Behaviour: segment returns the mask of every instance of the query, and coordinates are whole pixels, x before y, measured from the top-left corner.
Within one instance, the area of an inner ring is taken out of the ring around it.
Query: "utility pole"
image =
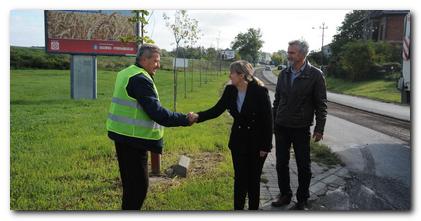
[[[201,87],[202,83],[202,60],[201,62],[202,58],[202,46],[200,46],[199,61],[200,69],[199,76],[200,80],[199,87]]]
[[[220,71],[219,69],[219,74],[217,75],[221,74],[221,57],[219,49],[220,32],[219,30],[218,35],[217,39],[216,37],[217,43],[216,52],[217,52],[219,60],[220,66],[219,64],[220,68],[219,66]]]
[[[219,47],[220,33],[220,31],[218,31],[218,37],[216,38],[217,42],[217,45],[216,49],[218,52]]]
[[[321,66],[323,66],[323,55],[324,57],[323,53],[324,39],[324,30],[329,28],[327,27],[329,26],[325,26],[325,22],[322,22],[322,26],[318,26],[320,27],[318,28],[322,30],[322,38],[321,53]],[[313,29],[315,29],[314,26]]]

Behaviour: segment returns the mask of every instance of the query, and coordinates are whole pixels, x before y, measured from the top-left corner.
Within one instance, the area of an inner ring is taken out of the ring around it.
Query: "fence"
[[[215,60],[195,59],[187,59],[186,67],[182,67],[176,68],[176,79],[180,74],[183,76],[185,97],[186,97],[187,87],[189,81],[190,83],[190,92],[194,91],[195,85],[193,84],[198,83],[199,88],[202,84],[206,84],[210,80],[215,77],[223,75],[227,75],[228,78],[229,69],[230,61]],[[173,62],[174,57],[161,57],[161,69],[170,71],[174,71]]]

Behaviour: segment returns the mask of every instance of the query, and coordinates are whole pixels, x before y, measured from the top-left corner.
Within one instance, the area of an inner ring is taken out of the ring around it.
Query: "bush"
[[[356,41],[352,41],[346,44],[342,47],[342,51],[336,59],[337,60],[331,59],[328,71],[332,75],[336,77],[340,77],[355,81],[374,79],[394,78],[395,74],[389,74],[391,73],[400,71],[400,47],[386,42],[377,42],[361,40]]]
[[[374,62],[379,63],[390,63],[388,62],[400,63],[401,59],[402,59],[401,55],[402,47],[401,45],[386,43],[388,42],[371,42],[372,45],[375,51]]]
[[[401,69],[401,64],[396,62],[389,62],[387,63],[379,64],[375,64],[372,66],[372,70],[369,77],[371,79],[383,79],[391,81],[395,81],[396,80],[400,77]]]
[[[342,67],[346,73],[346,78],[350,80],[355,81],[367,79],[373,64],[373,60],[375,53],[374,49],[371,43],[369,42],[354,41],[349,43],[343,46],[343,51],[340,55],[340,59],[339,62]]]
[[[339,62],[336,60],[339,60],[335,57],[332,57],[329,62],[326,69],[326,76],[332,76],[336,78],[345,78],[346,75],[344,70],[343,69],[339,64],[338,66]]]
[[[383,76],[383,78],[384,80],[389,81],[397,82],[398,80],[401,76],[401,72],[389,72],[387,73]]]
[[[15,47],[11,46],[10,49],[10,69],[22,69],[26,68],[43,69],[70,69],[70,59],[69,55],[57,54],[47,54],[43,48],[33,48]]]
[[[401,68],[400,61],[400,50],[399,46],[384,42],[376,42],[359,40],[357,41],[352,41],[344,45],[336,63],[332,58],[328,68],[328,73],[334,76],[348,79],[353,81],[357,81],[369,79],[391,79],[395,78],[395,74],[390,73],[399,72]]]

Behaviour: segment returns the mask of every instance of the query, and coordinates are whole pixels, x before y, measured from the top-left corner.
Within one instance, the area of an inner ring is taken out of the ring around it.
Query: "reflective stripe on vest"
[[[155,122],[151,119],[149,117],[138,102],[127,94],[126,88],[130,78],[137,74],[142,74],[153,82],[154,81],[145,70],[134,65],[133,65],[118,73],[116,80],[113,96],[107,121],[107,130],[110,131],[127,136],[152,140],[157,140],[163,138],[164,127]],[[157,89],[153,83],[153,87],[156,94],[158,95]],[[159,96],[157,97],[159,101]]]
[[[117,104],[130,107],[138,109],[142,111],[143,111],[142,107],[141,106],[138,102],[124,100],[116,97],[113,97],[112,100],[112,102]]]
[[[129,118],[122,116],[114,115],[110,113],[109,112],[108,118],[114,121],[135,126],[137,126],[154,129],[158,129],[162,128],[162,126],[153,121],[148,121],[140,120]]]

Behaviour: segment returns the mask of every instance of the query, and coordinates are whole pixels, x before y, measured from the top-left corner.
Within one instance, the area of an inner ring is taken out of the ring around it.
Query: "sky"
[[[339,25],[338,19],[327,17],[329,13],[325,11],[318,15],[311,15],[308,10],[341,10],[346,11],[354,9],[389,9],[410,10],[413,14],[412,18],[413,40],[417,41],[421,35],[417,35],[417,30],[420,30],[419,14],[420,4],[415,0],[389,0],[379,1],[357,0],[348,1],[334,0],[301,0],[297,1],[289,0],[152,0],[47,0],[38,1],[14,0],[12,1],[2,1],[0,9],[0,26],[4,30],[0,36],[1,66],[0,83],[0,129],[2,133],[0,141],[0,216],[2,221],[33,220],[47,221],[64,220],[99,220],[103,221],[116,220],[122,221],[129,220],[157,220],[190,221],[239,220],[243,221],[261,219],[267,221],[291,220],[334,221],[362,221],[371,220],[391,221],[399,220],[412,221],[419,220],[421,216],[421,205],[420,176],[414,172],[412,210],[405,212],[380,212],[290,213],[263,212],[251,213],[239,213],[221,212],[217,213],[183,212],[176,213],[172,212],[161,213],[157,212],[140,213],[82,212],[54,212],[50,213],[42,212],[20,212],[10,211],[10,62],[10,44],[28,46],[43,45],[44,39],[42,10],[83,9],[126,9],[141,8],[159,10],[188,9],[191,17],[199,19],[199,25],[207,28],[207,34],[203,37],[204,47],[212,44],[216,45],[216,39],[220,31],[220,40],[219,44],[221,48],[228,47],[237,33],[246,31],[250,27],[261,27],[265,44],[263,50],[268,52],[285,49],[289,40],[303,36],[309,42],[311,50],[321,48],[321,30],[314,30],[324,21],[328,27],[326,31],[326,43],[330,42],[329,37],[335,34],[335,26]],[[199,15],[195,15],[194,10],[209,10],[207,9],[235,11],[239,9],[264,11],[259,18],[254,18],[251,14],[242,16],[232,14],[214,15],[206,19]],[[162,48],[171,47],[172,38],[165,35],[165,30],[158,27],[160,16],[157,11],[155,19],[156,25],[150,27],[152,36]],[[418,72],[417,62],[413,62],[413,95],[412,113],[416,113],[420,109],[421,97],[419,93],[417,76]],[[421,145],[416,126],[421,126],[421,119],[415,116],[413,120],[412,142],[416,150]],[[421,151],[412,151],[413,155],[413,171],[419,171],[420,167]],[[290,9],[307,10],[305,15],[296,14],[288,16],[284,16]],[[286,9],[285,13],[274,15],[268,9]],[[420,44],[414,43],[412,47],[415,61]],[[32,15],[20,17],[18,12],[23,10],[32,11]],[[266,20],[260,18],[266,16]],[[302,24],[301,20],[307,20]],[[231,28],[221,29],[227,26]]]
[[[271,53],[280,50],[286,50],[289,41],[296,39],[303,39],[307,40],[310,46],[310,50],[320,50],[322,43],[322,23],[325,23],[324,36],[323,45],[329,44],[337,32],[337,29],[343,21],[346,13],[350,13],[350,10],[245,10],[234,9],[230,10],[187,10],[189,17],[198,20],[199,28],[201,31],[201,37],[196,46],[212,47],[224,49],[231,48],[231,43],[239,33],[245,33],[249,28],[260,29],[262,34],[263,46],[262,51]],[[43,10],[20,10],[16,9],[11,11],[10,16],[10,44],[16,46],[44,46],[44,17]],[[149,18],[149,23],[146,27],[148,34],[155,42],[160,47],[167,50],[171,50],[175,47],[173,34],[166,25],[162,15],[164,13],[174,19],[175,10],[150,10],[151,14]]]

